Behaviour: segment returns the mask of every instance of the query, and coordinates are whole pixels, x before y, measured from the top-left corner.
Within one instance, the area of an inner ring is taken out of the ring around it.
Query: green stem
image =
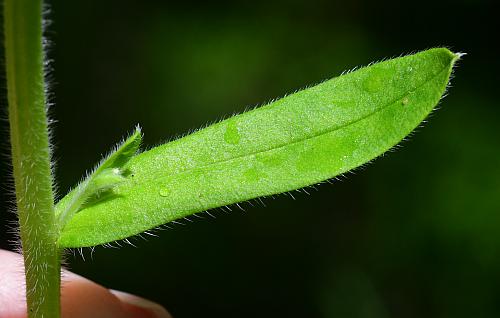
[[[30,318],[41,317],[60,318],[60,250],[57,245],[58,229],[54,212],[54,198],[53,194],[45,94],[44,71],[44,58],[42,42],[42,0],[4,0],[4,24],[10,131],[16,196],[22,246],[25,263],[28,314]]]

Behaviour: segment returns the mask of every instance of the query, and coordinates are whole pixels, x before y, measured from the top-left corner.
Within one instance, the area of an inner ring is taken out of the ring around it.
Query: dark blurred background
[[[398,151],[391,153],[345,179],[321,187],[309,196],[295,193],[296,201],[286,196],[265,200],[267,207],[247,207],[247,212],[214,212],[217,216],[162,232],[160,237],[137,243],[139,248],[97,249],[92,258],[68,257],[69,268],[106,286],[144,296],[165,305],[176,317],[316,317],[328,318],[449,317],[500,317],[500,141],[498,89],[498,17],[491,0],[427,1],[282,1],[210,2],[52,0],[51,5],[49,37],[52,41],[54,107],[50,115],[59,122],[53,127],[59,192],[62,196],[116,142],[139,122],[145,133],[145,144],[151,146],[225,116],[337,75],[344,70],[388,57],[442,45],[467,54],[457,69],[451,90],[427,124]],[[3,204],[0,213],[0,247],[11,249],[6,224],[15,218]],[[8,159],[1,159],[2,203],[13,198],[8,189]],[[2,120],[2,136],[6,141],[8,124]],[[2,144],[2,153],[8,153],[8,145]]]

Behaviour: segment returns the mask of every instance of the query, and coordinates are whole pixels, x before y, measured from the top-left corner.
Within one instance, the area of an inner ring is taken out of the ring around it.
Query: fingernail
[[[172,318],[171,316],[161,305],[137,296],[123,292],[114,290],[110,290],[111,293],[117,297],[120,301],[125,310],[130,314],[130,317],[139,318]]]

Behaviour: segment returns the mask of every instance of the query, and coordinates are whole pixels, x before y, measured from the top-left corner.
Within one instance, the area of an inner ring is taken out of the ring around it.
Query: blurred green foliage
[[[184,226],[176,225],[146,243],[136,242],[141,248],[96,249],[92,261],[83,262],[80,257],[67,257],[70,269],[107,286],[145,296],[164,304],[177,317],[322,317],[326,318],[445,317],[499,317],[500,311],[500,129],[497,122],[500,114],[496,93],[500,63],[495,48],[493,1],[422,1],[409,3],[397,1],[281,1],[172,3],[160,1],[71,1],[55,0],[51,2],[53,24],[48,37],[55,43],[49,54],[54,60],[52,117],[59,121],[54,127],[55,153],[60,193],[64,194],[124,133],[140,122],[144,129],[146,145],[154,145],[215,120],[336,75],[346,69],[405,52],[443,45],[469,53],[458,67],[451,92],[425,126],[399,150],[378,159],[375,163],[308,195],[294,192],[295,201],[286,195],[265,200],[266,207],[245,205],[247,212],[213,212],[218,219],[207,218]],[[2,159],[2,188],[8,188],[8,160]],[[4,207],[0,215],[2,225],[15,218]],[[7,249],[10,234],[0,230],[1,246]],[[3,202],[12,197],[7,189],[2,192]],[[5,144],[1,152],[9,153]]]

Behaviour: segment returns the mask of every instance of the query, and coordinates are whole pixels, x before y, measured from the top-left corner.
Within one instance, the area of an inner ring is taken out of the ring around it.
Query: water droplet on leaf
[[[166,188],[161,188],[159,192],[160,196],[165,197],[169,196],[170,192],[171,192],[170,189]]]

